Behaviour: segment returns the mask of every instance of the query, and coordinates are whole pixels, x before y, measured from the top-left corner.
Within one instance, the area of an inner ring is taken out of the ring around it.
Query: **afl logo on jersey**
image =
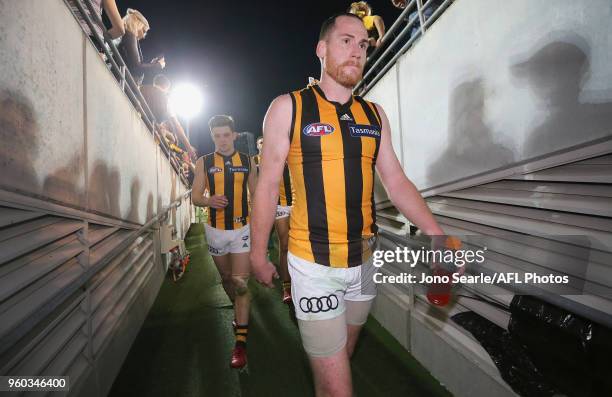
[[[211,174],[212,174],[224,171],[220,168],[215,166],[208,168],[208,173]]]
[[[303,132],[304,135],[313,137],[329,135],[335,131],[334,127],[328,124],[324,123],[313,123],[304,127]]]

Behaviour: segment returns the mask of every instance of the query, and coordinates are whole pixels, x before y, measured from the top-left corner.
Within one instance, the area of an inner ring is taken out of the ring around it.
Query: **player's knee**
[[[232,278],[231,274],[227,273],[221,273],[220,276],[221,276],[221,280],[223,284],[231,284],[232,282]]]
[[[248,293],[248,276],[232,276],[231,279],[236,295],[240,296],[244,295]]]

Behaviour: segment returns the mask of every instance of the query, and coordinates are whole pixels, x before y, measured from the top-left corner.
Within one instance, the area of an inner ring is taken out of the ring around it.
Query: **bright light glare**
[[[174,87],[169,97],[169,105],[172,110],[181,116],[190,119],[197,115],[200,112],[203,105],[203,97],[200,91],[194,86],[190,84],[181,84]]]

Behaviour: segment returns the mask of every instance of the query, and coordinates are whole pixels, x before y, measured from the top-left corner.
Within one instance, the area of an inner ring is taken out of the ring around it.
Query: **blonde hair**
[[[126,30],[136,35],[140,27],[144,26],[145,30],[149,30],[149,24],[146,18],[138,11],[134,9],[128,8],[126,15],[123,19],[123,22]]]
[[[350,13],[357,15],[359,11],[363,12],[366,16],[370,16],[372,13],[372,9],[370,5],[365,1],[358,1],[360,2],[355,2],[351,3],[349,10]]]

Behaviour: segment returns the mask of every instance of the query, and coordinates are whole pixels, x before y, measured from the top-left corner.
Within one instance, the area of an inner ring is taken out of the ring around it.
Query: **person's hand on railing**
[[[121,26],[115,26],[108,30],[108,33],[111,38],[111,39],[115,40],[121,37],[125,34],[125,29]]]
[[[392,0],[393,5],[398,8],[403,9],[407,6],[408,0]]]

